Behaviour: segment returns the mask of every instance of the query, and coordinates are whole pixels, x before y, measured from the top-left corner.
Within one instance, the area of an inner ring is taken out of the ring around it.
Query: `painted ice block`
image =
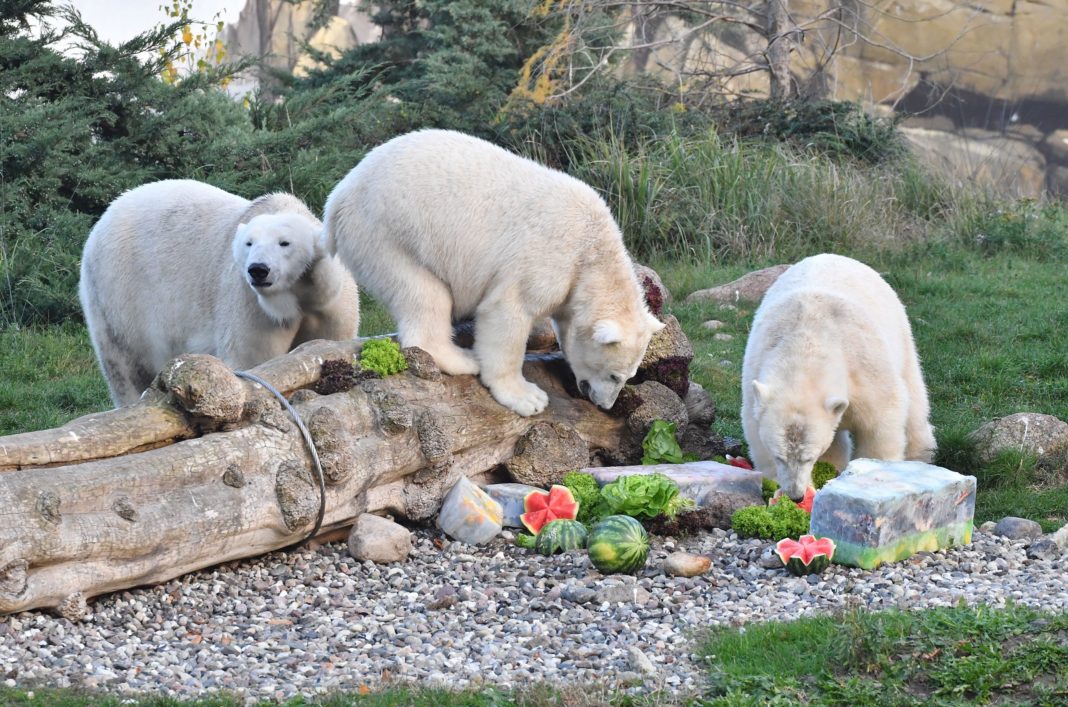
[[[829,537],[837,544],[833,561],[872,570],[883,563],[898,561],[920,551],[931,551],[971,542],[975,501],[976,479],[937,466],[915,461],[885,461],[855,458],[838,477],[830,481],[815,495],[809,532],[818,537]]]
[[[698,507],[716,507],[731,511],[748,506],[764,504],[762,493],[762,476],[759,472],[712,461],[701,461],[679,464],[662,464],[635,466],[599,467],[582,470],[593,475],[602,487],[622,476],[638,474],[661,473],[676,482],[682,495],[693,499]]]
[[[439,528],[455,539],[470,544],[481,544],[487,542],[502,531],[502,510],[500,504],[466,477],[462,477],[446,495],[439,512],[437,523]]]
[[[502,526],[520,528],[525,527],[519,518],[524,512],[524,499],[531,492],[541,490],[534,486],[518,483],[500,483],[483,486],[483,490],[493,499],[499,503],[502,509]]]

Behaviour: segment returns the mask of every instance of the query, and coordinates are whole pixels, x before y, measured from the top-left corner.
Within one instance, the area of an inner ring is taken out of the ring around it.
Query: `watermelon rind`
[[[835,546],[833,541],[828,538],[822,538],[818,539],[811,535],[804,535],[797,541],[787,538],[776,543],[776,552],[788,571],[795,576],[800,576],[822,572],[829,566],[834,554]],[[805,562],[804,554],[809,554],[809,562]]]
[[[605,518],[595,524],[590,531],[587,547],[592,564],[603,574],[633,574],[645,566],[649,550],[649,541],[647,531],[635,518],[624,515],[613,515]]]
[[[546,556],[550,556],[559,552],[583,549],[587,547],[588,531],[584,525],[575,520],[563,519],[557,519],[546,524],[536,536],[534,549],[539,553]]]

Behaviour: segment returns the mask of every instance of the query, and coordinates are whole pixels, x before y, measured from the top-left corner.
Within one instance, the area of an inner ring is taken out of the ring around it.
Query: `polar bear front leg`
[[[481,367],[481,379],[498,402],[522,416],[531,416],[542,412],[548,404],[548,396],[541,388],[525,379],[522,374],[522,366],[528,336],[533,323],[533,317],[506,302],[482,302],[476,313],[475,351]]]

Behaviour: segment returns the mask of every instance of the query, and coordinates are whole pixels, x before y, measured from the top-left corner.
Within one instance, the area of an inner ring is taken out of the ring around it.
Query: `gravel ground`
[[[1001,605],[1007,600],[1045,610],[1068,610],[1064,580],[1068,556],[1052,562],[1026,559],[1026,543],[976,532],[971,546],[914,558],[870,572],[832,565],[824,574],[805,579],[759,565],[766,542],[740,540],[719,530],[678,541],[656,538],[647,568],[640,577],[600,576],[581,552],[546,559],[499,538],[482,548],[447,542],[431,531],[418,531],[413,555],[404,564],[380,566],[352,560],[343,543],[268,556],[200,572],[154,587],[117,593],[89,603],[93,615],[78,624],[38,611],[0,618],[0,679],[12,686],[78,686],[189,697],[220,689],[259,699],[279,699],[402,681],[458,687],[486,684],[515,688],[539,680],[557,684],[593,683],[684,695],[700,689],[703,671],[693,640],[708,626],[822,614],[859,606],[875,609],[950,606],[960,601]],[[663,576],[658,568],[666,554],[678,548],[712,556],[710,573],[690,579]]]

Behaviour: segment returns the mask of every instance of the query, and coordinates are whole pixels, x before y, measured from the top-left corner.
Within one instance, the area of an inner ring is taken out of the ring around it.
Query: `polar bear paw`
[[[480,371],[480,366],[478,361],[472,353],[456,346],[438,348],[430,352],[441,371],[449,375],[478,375]]]
[[[489,384],[490,392],[499,403],[521,416],[526,417],[538,414],[544,410],[548,403],[548,394],[537,386],[521,378],[519,381],[502,384]]]

